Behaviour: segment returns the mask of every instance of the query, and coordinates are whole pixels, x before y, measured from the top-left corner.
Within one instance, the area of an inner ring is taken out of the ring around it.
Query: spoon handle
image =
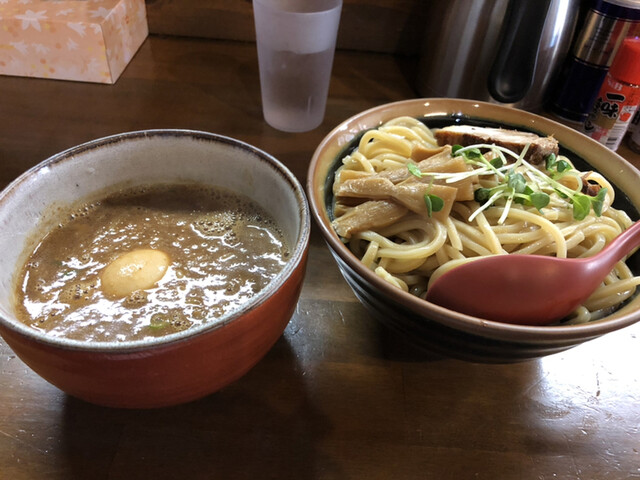
[[[615,238],[612,241],[605,249],[597,255],[603,266],[606,265],[611,269],[615,263],[622,259],[626,255],[632,251],[636,247],[640,246],[640,221],[635,223],[630,227]]]

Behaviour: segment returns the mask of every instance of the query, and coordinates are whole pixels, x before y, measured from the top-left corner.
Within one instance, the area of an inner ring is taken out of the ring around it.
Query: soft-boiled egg
[[[137,249],[119,256],[106,266],[101,275],[101,283],[103,292],[107,295],[115,297],[125,297],[135,291],[152,288],[165,274],[170,264],[170,257],[164,252],[153,249]]]

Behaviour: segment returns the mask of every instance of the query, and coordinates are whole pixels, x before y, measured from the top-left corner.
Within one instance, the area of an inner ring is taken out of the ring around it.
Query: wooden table
[[[559,354],[519,364],[487,365],[448,359],[421,352],[383,328],[367,314],[346,285],[319,234],[314,229],[307,277],[298,308],[283,336],[265,359],[242,379],[215,394],[190,404],[159,410],[135,411],[100,408],[69,397],[34,374],[0,341],[0,479],[307,479],[614,479],[640,478],[640,324]],[[311,133],[289,134],[276,131],[262,121],[255,47],[251,44],[150,37],[115,86],[19,78],[0,77],[0,187],[50,155],[90,139],[129,130],[165,127],[199,129],[231,136],[256,145],[280,158],[303,182],[314,147],[334,125],[365,108],[414,96],[412,64],[387,55],[339,52],[336,57],[325,123]],[[640,167],[640,156],[622,150],[629,160]]]

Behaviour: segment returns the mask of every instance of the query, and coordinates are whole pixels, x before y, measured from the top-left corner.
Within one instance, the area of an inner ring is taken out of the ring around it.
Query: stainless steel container
[[[546,102],[550,86],[555,79],[569,49],[575,28],[580,6],[580,0],[430,0],[426,5],[427,22],[417,78],[417,90],[423,96],[467,98],[492,102],[536,111]]]
[[[640,0],[590,0],[587,4],[585,18],[562,70],[560,79],[551,100],[551,110],[560,117],[573,122],[585,122],[595,106],[598,94],[617,52],[625,37],[634,35],[640,25]]]

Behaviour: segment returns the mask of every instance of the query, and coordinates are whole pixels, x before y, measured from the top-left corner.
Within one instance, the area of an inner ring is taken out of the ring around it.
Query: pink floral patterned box
[[[0,74],[105,83],[115,83],[149,33],[144,0],[0,0]]]

